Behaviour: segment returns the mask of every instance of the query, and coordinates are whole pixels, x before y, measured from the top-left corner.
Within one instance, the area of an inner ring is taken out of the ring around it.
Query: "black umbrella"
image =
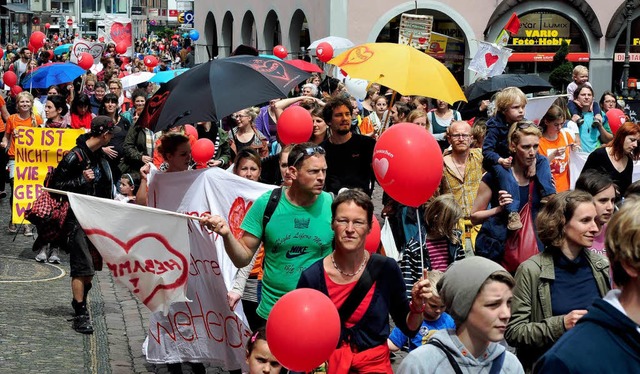
[[[465,95],[470,103],[472,102],[491,98],[493,94],[507,87],[518,87],[525,93],[532,93],[549,90],[553,87],[548,81],[536,75],[530,74],[503,74],[485,79],[479,80],[469,86],[465,91]]]
[[[242,55],[209,61],[193,68],[163,85],[147,103],[139,121],[147,127],[155,131],[159,131],[175,125],[194,123],[200,121],[212,121],[226,116],[244,108],[278,98],[285,97],[299,83],[309,78],[310,74],[282,61],[273,59]]]

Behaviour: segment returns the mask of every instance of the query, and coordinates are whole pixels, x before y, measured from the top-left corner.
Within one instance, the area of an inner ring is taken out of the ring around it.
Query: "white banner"
[[[433,24],[433,17],[430,16],[402,13],[399,28],[399,44],[409,45],[415,48],[423,50],[427,49],[430,43]]]
[[[97,39],[107,43],[111,42],[117,45],[119,44],[123,44],[127,46],[127,52],[123,55],[132,56],[133,52],[133,39],[131,19],[122,17],[115,16],[107,13],[104,18],[104,22],[105,28],[103,32],[100,28],[98,34],[99,38]]]
[[[189,273],[189,241],[187,226],[189,219],[168,214],[164,211],[91,196],[68,193],[71,208],[88,237],[101,254],[105,264],[115,279],[125,286],[153,312],[167,313],[172,302],[187,301],[185,290]]]
[[[525,107],[525,119],[532,121],[537,125],[540,125],[540,122],[549,109],[556,99],[565,95],[558,95],[554,96],[543,96],[531,98],[527,98],[527,103]]]
[[[512,50],[508,48],[500,47],[495,44],[481,41],[479,41],[478,50],[475,56],[470,63],[469,70],[475,71],[482,77],[490,77],[502,74],[505,68],[509,58],[511,56]]]
[[[74,63],[78,63],[78,57],[81,53],[86,52],[90,53],[94,60],[94,65],[99,63],[104,51],[106,47],[106,43],[96,42],[92,42],[92,41],[80,38],[75,38],[73,45],[71,49],[70,57],[70,61]]]
[[[576,181],[579,177],[589,155],[589,153],[585,152],[571,152],[570,157],[569,173],[570,177],[570,188],[574,190]],[[632,177],[632,181],[640,180],[640,160],[634,162],[634,165]]]
[[[192,302],[173,303],[167,316],[157,313],[151,314],[146,345],[147,360],[152,363],[166,363],[192,361],[222,366],[229,370],[246,369],[244,345],[250,334],[240,302],[235,313],[231,311],[227,303],[226,293],[231,287],[237,270],[225,252],[222,238],[197,225],[190,225],[189,237],[191,252],[187,296]],[[205,213],[217,214],[226,217],[235,236],[243,234],[239,227],[247,210],[260,195],[275,187],[250,181],[218,168],[210,168],[205,170],[168,173],[152,173],[148,194],[150,206],[191,215],[201,216]]]

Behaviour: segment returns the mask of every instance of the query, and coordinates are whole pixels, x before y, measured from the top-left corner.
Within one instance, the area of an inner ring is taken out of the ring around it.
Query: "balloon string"
[[[424,263],[423,244],[422,231],[421,227],[420,218],[420,214],[419,207],[416,207],[417,224],[418,228],[419,241],[420,247],[420,256],[421,270],[422,270],[421,274],[424,274]]]

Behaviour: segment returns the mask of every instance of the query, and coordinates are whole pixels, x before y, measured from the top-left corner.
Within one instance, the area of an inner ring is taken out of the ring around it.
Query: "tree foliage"
[[[563,41],[561,46],[554,56],[553,63],[554,68],[550,74],[549,81],[557,91],[564,91],[565,87],[572,81],[573,64],[566,59],[569,52],[569,46],[567,42]]]

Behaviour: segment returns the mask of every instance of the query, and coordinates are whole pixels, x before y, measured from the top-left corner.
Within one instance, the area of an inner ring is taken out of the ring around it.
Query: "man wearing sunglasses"
[[[323,117],[331,130],[331,136],[320,145],[327,150],[327,163],[328,169],[326,186],[325,190],[337,195],[341,188],[357,188],[361,189],[370,196],[373,190],[374,175],[372,168],[372,161],[375,142],[371,137],[352,133],[351,124],[353,107],[348,99],[340,98],[332,98],[327,101],[323,109]]]
[[[296,288],[301,273],[316,261],[325,257],[331,252],[333,237],[331,226],[331,195],[323,191],[327,169],[324,149],[312,143],[301,143],[293,147],[288,157],[288,172],[292,180],[292,187],[283,187],[280,198],[273,198],[278,189],[265,193],[255,201],[247,213],[241,225],[244,232],[239,240],[233,236],[226,221],[220,216],[208,216],[204,222],[207,227],[223,237],[225,249],[235,266],[241,268],[250,263],[261,243],[264,243],[263,275],[261,300],[256,313],[263,319],[262,325],[266,325],[266,320],[275,302],[286,293]],[[271,214],[266,210],[273,199],[277,204]]]

